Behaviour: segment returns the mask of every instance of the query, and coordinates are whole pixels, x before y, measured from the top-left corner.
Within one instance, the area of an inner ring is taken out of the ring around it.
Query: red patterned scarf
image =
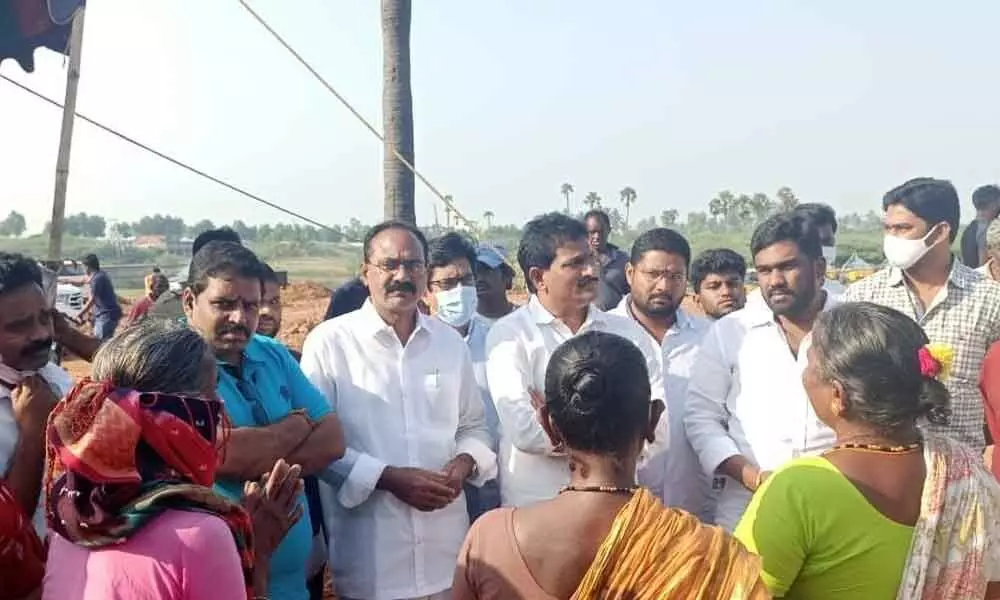
[[[111,384],[83,380],[53,409],[48,423],[46,457],[46,517],[50,529],[79,546],[98,548],[121,543],[165,510],[203,511],[218,516],[230,526],[244,567],[248,596],[251,597],[253,557],[252,525],[246,510],[211,490],[219,460],[216,442],[225,435],[224,412],[221,402],[202,398],[112,388]]]

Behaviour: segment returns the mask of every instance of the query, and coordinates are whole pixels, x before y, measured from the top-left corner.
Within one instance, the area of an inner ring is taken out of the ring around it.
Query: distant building
[[[141,235],[136,237],[133,243],[135,248],[147,250],[168,250],[167,238],[163,235]]]

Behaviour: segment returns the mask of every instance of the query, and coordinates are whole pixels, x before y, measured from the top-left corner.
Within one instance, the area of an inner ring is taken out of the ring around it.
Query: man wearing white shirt
[[[751,495],[777,466],[799,455],[819,453],[833,446],[834,433],[817,418],[802,386],[801,374],[805,366],[810,332],[818,314],[836,303],[821,287],[826,265],[815,225],[803,216],[789,213],[772,216],[758,227],[751,238],[751,249],[766,306],[750,306],[716,321],[705,335],[689,381],[685,418],[686,433],[706,473],[726,475],[716,510],[716,523],[731,532],[745,509]]]
[[[685,296],[691,252],[688,242],[681,234],[667,228],[656,228],[643,233],[633,244],[625,273],[631,291],[611,313],[634,320],[661,350],[665,390],[666,416],[669,426],[669,447],[651,458],[639,473],[639,482],[658,496],[665,505],[684,509],[708,523],[714,522],[715,499],[712,490],[712,478],[704,473],[686,437],[683,420],[688,381],[700,342],[709,325],[707,320],[687,313],[680,307]]]
[[[454,231],[429,241],[428,262],[428,290],[425,302],[433,315],[456,330],[464,339],[469,349],[476,381],[482,400],[493,453],[497,452],[500,434],[499,420],[488,389],[486,373],[486,338],[491,325],[488,320],[477,313],[477,298],[478,270],[474,268],[478,252],[466,238]],[[500,503],[499,483],[494,478],[480,487],[467,483],[464,488],[470,521],[474,521],[486,511],[499,507]]]
[[[72,379],[66,371],[48,360],[55,335],[53,314],[45,299],[41,269],[36,262],[19,254],[0,253],[0,474],[28,515],[35,515],[34,524],[37,531],[44,531],[44,519],[39,506],[42,484],[46,422],[51,409],[72,385]]]
[[[347,453],[323,474],[322,495],[331,551],[331,563],[338,595],[342,598],[389,600],[416,598],[447,598],[457,557],[469,524],[462,488],[466,481],[479,485],[496,476],[496,464],[468,349],[461,337],[449,325],[418,312],[418,302],[427,288],[427,243],[421,232],[405,222],[385,222],[371,229],[366,237],[361,277],[371,293],[368,301],[358,310],[323,323],[310,333],[303,348],[302,368],[312,382],[322,390],[339,415],[348,445]]]
[[[518,260],[531,296],[528,303],[495,323],[487,336],[487,380],[501,422],[500,477],[502,503],[506,506],[520,506],[555,497],[569,481],[569,460],[559,448],[553,447],[537,418],[548,360],[555,348],[572,337],[590,330],[604,331],[622,336],[636,344],[646,359],[653,392],[651,411],[662,412],[663,383],[659,349],[648,335],[631,319],[606,313],[589,304],[600,266],[588,247],[586,228],[578,221],[560,213],[550,213],[527,222],[518,250]],[[646,449],[646,456],[656,455],[667,443],[667,419],[660,418],[656,438]]]
[[[790,213],[804,217],[816,228],[820,241],[823,256],[828,268],[836,268],[837,253],[836,236],[838,228],[838,223],[834,209],[828,205],[820,203],[805,203],[797,205]],[[838,280],[826,278],[824,272],[823,289],[836,301],[840,301],[847,288]],[[749,293],[746,304],[764,308],[766,304],[759,288]]]

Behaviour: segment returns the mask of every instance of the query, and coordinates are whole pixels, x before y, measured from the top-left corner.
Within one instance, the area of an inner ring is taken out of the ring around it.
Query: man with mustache
[[[46,422],[51,409],[72,386],[72,379],[66,371],[50,362],[50,351],[54,337],[53,314],[46,302],[41,271],[36,262],[21,255],[0,252],[0,474],[27,515],[35,515],[36,530],[42,531],[44,520],[40,511],[36,512],[41,492]]]
[[[276,338],[281,330],[283,309],[281,298],[281,286],[276,272],[267,263],[262,263],[263,280],[262,301],[259,313],[257,333],[272,339]],[[298,362],[301,358],[301,353],[291,348],[287,349]]]
[[[646,359],[653,392],[651,411],[662,412],[663,384],[659,349],[649,336],[631,319],[601,311],[590,303],[600,264],[588,246],[587,230],[581,222],[561,213],[549,213],[529,221],[524,229],[517,256],[531,296],[527,303],[493,325],[487,337],[487,380],[501,423],[501,495],[504,506],[520,506],[555,497],[569,481],[569,461],[560,448],[553,447],[538,421],[536,412],[543,402],[544,377],[549,358],[557,346],[574,336],[592,330],[604,331],[622,336],[636,344]],[[646,450],[646,456],[653,455],[666,446],[666,419],[661,419],[655,442]]]
[[[834,433],[816,417],[800,379],[805,366],[811,328],[819,313],[837,303],[822,287],[826,268],[817,227],[810,219],[795,213],[773,215],[756,228],[751,239],[751,249],[765,305],[750,305],[715,322],[705,335],[691,371],[684,419],[688,438],[707,476],[724,475],[716,509],[716,523],[731,532],[747,506],[752,493],[765,481],[770,471],[788,460],[804,454],[818,454],[832,447]]]
[[[747,268],[745,259],[738,253],[730,249],[711,249],[701,253],[692,262],[690,270],[690,280],[698,305],[709,319],[717,320],[730,313],[743,308],[746,303],[745,279]]]
[[[321,393],[306,378],[296,361],[281,344],[265,336],[255,335],[261,303],[264,271],[261,263],[250,250],[235,242],[210,242],[193,256],[182,301],[188,324],[202,336],[214,350],[218,384],[216,392],[224,404],[233,428],[217,476],[216,490],[234,500],[241,498],[245,482],[257,480],[272,468],[279,458],[301,466],[303,475],[315,475],[344,454],[344,441],[340,423]],[[306,568],[313,546],[312,526],[304,517],[288,533],[270,560],[270,598],[285,600],[307,600]],[[303,493],[297,502],[304,507],[305,497]]]
[[[584,224],[586,228],[590,250],[594,253],[600,263],[600,270],[591,286],[591,293],[597,298],[593,301],[602,310],[609,310],[617,306],[621,299],[629,290],[625,275],[625,270],[629,255],[608,241],[612,229],[609,215],[601,209],[593,209],[584,214]]]
[[[179,321],[183,322],[185,318],[184,309],[182,301],[183,289],[179,291],[169,291],[160,295],[156,301],[148,311],[147,315],[152,317]],[[225,242],[242,243],[239,234],[228,226],[217,229],[207,230],[196,236],[192,244],[192,258],[202,248],[212,242]]]
[[[712,492],[712,478],[705,475],[686,437],[683,420],[688,381],[698,348],[710,323],[705,319],[688,313],[680,306],[685,298],[691,254],[689,243],[681,234],[666,228],[656,228],[639,235],[631,249],[631,256],[625,272],[631,291],[611,313],[634,320],[661,351],[660,355],[665,384],[666,418],[669,428],[669,447],[655,456],[639,471],[639,482],[659,497],[665,505],[684,509],[708,523],[714,521],[714,496]]]
[[[475,268],[478,303],[477,307],[478,315],[487,323],[491,325],[517,308],[509,299],[508,292],[512,289],[515,273],[512,267],[507,263],[505,251],[498,247],[482,243],[476,248],[476,261]]]
[[[321,492],[331,544],[330,560],[339,598],[448,599],[455,566],[469,523],[462,484],[482,485],[496,476],[496,462],[468,347],[452,326],[418,311],[418,302],[428,289],[428,245],[422,232],[406,222],[390,221],[375,226],[364,237],[361,275],[371,295],[361,308],[318,325],[308,336],[303,351],[302,368],[342,417],[351,448],[326,472]],[[468,278],[453,272],[448,278]]]

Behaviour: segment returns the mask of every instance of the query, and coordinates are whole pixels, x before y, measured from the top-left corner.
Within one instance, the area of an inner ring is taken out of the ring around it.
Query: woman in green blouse
[[[930,345],[921,327],[900,312],[869,303],[847,303],[823,314],[814,330],[803,382],[817,416],[837,433],[837,444],[822,456],[799,458],[776,470],[758,491],[734,534],[763,559],[763,579],[775,597],[816,600],[915,600],[923,598],[1000,598],[1000,549],[1000,486],[983,466],[981,456],[955,441],[922,433],[916,423],[923,418],[940,423],[948,418],[948,394],[941,380],[947,376],[952,358],[950,349]]]

